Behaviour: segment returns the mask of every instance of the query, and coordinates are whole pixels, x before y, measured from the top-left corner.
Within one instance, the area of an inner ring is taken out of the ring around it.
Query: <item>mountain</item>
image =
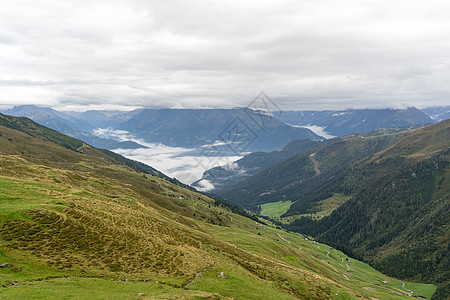
[[[450,155],[450,119],[431,126],[392,134],[366,138],[349,138],[297,155],[247,179],[221,194],[228,200],[247,208],[257,210],[281,205],[286,208],[278,220],[288,224],[287,229],[311,235],[322,242],[333,245],[351,255],[363,259],[391,276],[431,283],[440,284],[435,299],[446,299],[449,294],[449,268],[450,192],[449,169]]]
[[[323,139],[307,129],[289,126],[267,114],[249,109],[241,108],[237,109],[162,109],[156,110],[146,109],[135,115],[117,129],[125,130],[149,142],[156,142],[171,146],[194,148],[212,144],[218,144],[239,155],[249,151],[268,151],[279,150],[288,143],[297,139]]]
[[[15,106],[14,108],[4,111],[4,114],[20,117],[27,117],[40,124],[79,139],[93,146],[108,149],[116,149],[120,148],[129,149],[146,148],[146,147],[134,142],[130,141],[121,142],[98,137],[90,133],[96,127],[91,123],[78,117],[74,114],[61,112],[48,107],[40,107],[32,105],[24,105],[22,106]],[[91,118],[92,122],[95,118]]]
[[[354,132],[365,132],[381,128],[406,127],[424,124],[431,124],[435,122],[423,112],[414,107],[409,107],[405,109],[359,109],[361,110],[350,109],[338,111],[285,111],[275,114],[275,117],[282,121],[292,125],[301,126],[317,126],[329,134],[336,136],[344,136]]]
[[[234,162],[226,165],[212,168],[204,172],[201,179],[193,183],[192,186],[200,190],[205,190],[205,187],[209,187],[208,192],[220,194],[220,190],[226,190],[232,186],[260,172],[265,169],[277,164],[295,155],[328,143],[333,142],[333,140],[314,140],[302,139],[291,142],[280,151],[264,152],[253,152]]]
[[[447,119],[450,118],[450,106],[441,106],[439,107],[433,107],[422,109],[422,111],[426,114],[432,119],[436,122],[439,122]]]
[[[324,140],[312,140],[302,139],[291,142],[280,151],[264,152],[253,152],[236,161],[223,166],[214,167],[204,172],[201,179],[191,184],[194,187],[201,190],[220,195],[235,185],[256,174],[293,156],[321,146],[341,140],[341,138],[335,138]],[[417,127],[412,127],[408,128],[397,128],[377,129],[369,132],[355,133],[343,137],[344,139],[355,138],[364,138],[390,134],[413,129]]]
[[[57,131],[68,130],[68,128],[74,129],[80,131],[91,132],[94,128],[90,123],[75,117],[67,113],[55,110],[49,107],[41,107],[33,105],[20,105],[12,108],[3,112],[4,114],[21,117],[27,117],[45,126],[52,128],[53,125]]]
[[[422,129],[400,140],[396,145],[378,153],[352,166],[349,172],[343,172],[334,186],[334,192],[340,192],[345,185],[352,189],[351,198],[328,216],[316,221],[304,218],[294,222],[290,228],[303,232],[309,232],[321,240],[338,246],[359,257],[363,258],[390,275],[440,284],[438,296],[445,300],[450,294],[450,262],[448,254],[450,249],[448,236],[450,231],[450,119]],[[292,208],[287,213],[293,213]]]
[[[435,286],[406,283],[406,288],[399,279],[389,278],[364,264],[326,245],[313,242],[301,235],[283,231],[262,223],[238,208],[225,202],[212,199],[178,184],[150,167],[131,161],[105,150],[96,149],[80,141],[40,125],[26,118],[17,118],[0,114],[0,298],[9,299],[41,298],[50,299],[135,299],[334,299],[338,297],[345,299],[407,299],[408,288],[414,289],[414,295],[432,296]]]
[[[115,128],[119,126],[118,124],[126,123],[130,118],[142,110],[137,109],[132,111],[119,111],[97,110],[90,110],[83,112],[66,112],[71,115],[77,118],[85,121],[91,124],[95,128]]]
[[[323,180],[335,180],[335,172],[345,168],[349,165],[391,146],[413,131],[409,129],[396,133],[385,135],[366,136],[361,134],[351,136],[344,139],[337,139],[330,143],[294,156],[259,173],[242,181],[226,190],[219,191],[219,195],[238,205],[257,212],[261,204],[281,201],[291,201],[293,207],[300,205],[305,209],[298,214],[309,213],[309,209],[314,207],[316,203],[315,198],[304,199],[312,195],[319,197],[324,193],[329,196],[329,192],[322,188]],[[320,170],[316,165],[320,161]]]

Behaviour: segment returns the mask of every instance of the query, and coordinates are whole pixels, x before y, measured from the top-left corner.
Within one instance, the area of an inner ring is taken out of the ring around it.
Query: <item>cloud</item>
[[[314,125],[303,126],[287,124],[293,127],[302,128],[306,128],[310,130],[316,134],[326,139],[331,139],[336,137],[336,136],[329,134],[326,130],[325,131],[326,127]],[[334,115],[332,116],[346,114],[344,113],[336,113],[338,114],[332,114]]]
[[[213,184],[209,181],[205,179],[204,179],[198,182],[197,181],[196,188],[199,190],[203,192],[206,192],[214,189],[215,188]]]
[[[243,157],[241,156],[223,156],[217,157],[198,154],[196,150],[182,147],[172,147],[156,143],[150,143],[136,138],[127,131],[99,128],[93,131],[98,136],[106,138],[111,138],[120,141],[133,141],[147,147],[148,148],[128,149],[115,149],[113,151],[128,158],[142,162],[153,167],[171,177],[175,177],[183,183],[190,184],[200,179],[205,171],[213,167],[226,165]]]
[[[207,0],[165,1],[124,0],[108,1],[69,0],[64,2],[53,0],[41,1],[17,0],[3,5],[0,14],[0,105],[33,104],[51,105],[60,109],[107,104],[116,106],[151,107],[231,107],[248,105],[260,91],[265,91],[282,109],[325,109],[355,107],[382,107],[406,104],[420,107],[446,104],[450,95],[449,23],[448,18],[450,3],[444,0],[428,1],[411,0],[407,2],[382,0],[378,1],[334,0],[308,1],[241,1],[233,0],[221,2]]]
[[[207,156],[189,155],[190,150],[179,147],[171,147],[160,144],[147,144],[145,144],[150,148],[128,149],[115,149],[113,151],[128,158],[142,162],[151,166],[171,177],[175,177],[182,182],[190,184],[200,179],[205,171],[214,167],[224,165],[228,163],[242,158],[242,156],[229,156],[217,158]]]

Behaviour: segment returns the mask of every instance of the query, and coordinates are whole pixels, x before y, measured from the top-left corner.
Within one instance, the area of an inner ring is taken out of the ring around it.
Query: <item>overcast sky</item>
[[[353,0],[275,0],[271,1],[217,0],[150,1],[146,0],[89,1],[81,0],[13,0],[0,4],[0,107],[22,104],[46,105],[61,109],[160,107],[217,107],[228,108],[247,105],[263,90],[281,109],[326,109],[376,107],[428,106],[449,105],[450,99],[450,1],[446,0]]]

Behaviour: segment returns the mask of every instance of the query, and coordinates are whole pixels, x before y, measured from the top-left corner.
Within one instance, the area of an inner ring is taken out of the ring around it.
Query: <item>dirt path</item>
[[[314,167],[315,174],[312,176],[308,178],[304,178],[299,180],[297,180],[287,185],[280,189],[282,190],[286,189],[294,185],[299,184],[307,180],[315,177],[321,174],[321,170],[320,172],[319,167],[320,164],[316,159],[315,157],[316,153],[313,153],[309,155],[309,158],[312,163],[313,163]]]
[[[188,289],[190,285],[191,285],[196,281],[199,276],[211,269],[214,265],[212,265],[208,267],[195,275],[194,279],[190,281],[190,282],[183,286],[184,289]]]
[[[276,233],[278,237],[285,241],[290,245],[291,245],[291,242],[287,240],[278,233]]]
[[[316,252],[319,256],[320,261],[334,269],[334,271],[343,276],[345,279],[350,281],[350,278],[346,275],[350,275],[354,277],[359,277],[351,272],[349,272],[353,270],[348,264],[344,262],[344,258],[339,255],[336,251],[336,249],[333,249],[336,255],[339,259],[335,260],[339,265],[345,268],[342,264],[338,263],[340,258],[347,268],[346,274],[339,270],[328,262],[322,259],[320,259],[320,254],[316,250]],[[368,290],[377,291],[377,289],[382,289],[389,291],[396,294],[400,295],[405,294],[400,289],[392,288],[383,286],[379,284],[371,283],[362,281],[358,281],[360,282],[360,284],[372,286],[372,287],[360,286],[358,287]],[[408,294],[412,296],[414,292],[412,290],[405,288],[405,284],[402,280],[402,288],[410,293]],[[328,259],[332,259],[329,254],[331,253],[327,249],[327,253],[326,256]],[[372,288],[373,287],[376,287],[376,289]]]
[[[338,271],[339,270],[334,267],[334,266],[327,262],[323,260],[321,260],[322,262],[331,267],[336,271],[334,272],[336,272],[341,275],[347,280],[351,280],[345,275],[347,274],[344,274]]]
[[[316,153],[313,153],[309,155],[309,158],[312,163],[313,163],[315,172],[316,172],[314,176],[317,176],[321,174],[321,172],[318,167],[319,167],[319,163],[316,159],[315,157]]]
[[[384,287],[378,284],[369,283],[365,282],[363,282],[364,284],[373,286],[378,288],[387,290],[391,292],[392,293],[398,294],[400,295],[404,294],[399,290],[396,290],[388,287]],[[366,287],[361,287],[364,288]]]
[[[87,146],[87,144],[83,143],[82,146],[80,146],[77,150],[77,151],[81,151],[83,148]]]

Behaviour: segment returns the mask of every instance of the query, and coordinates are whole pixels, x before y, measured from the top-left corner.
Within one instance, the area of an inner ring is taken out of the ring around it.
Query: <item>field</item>
[[[291,201],[278,201],[280,202],[267,203],[260,206],[261,208],[261,215],[266,216],[268,216],[272,218],[278,218],[288,210],[292,203]]]

